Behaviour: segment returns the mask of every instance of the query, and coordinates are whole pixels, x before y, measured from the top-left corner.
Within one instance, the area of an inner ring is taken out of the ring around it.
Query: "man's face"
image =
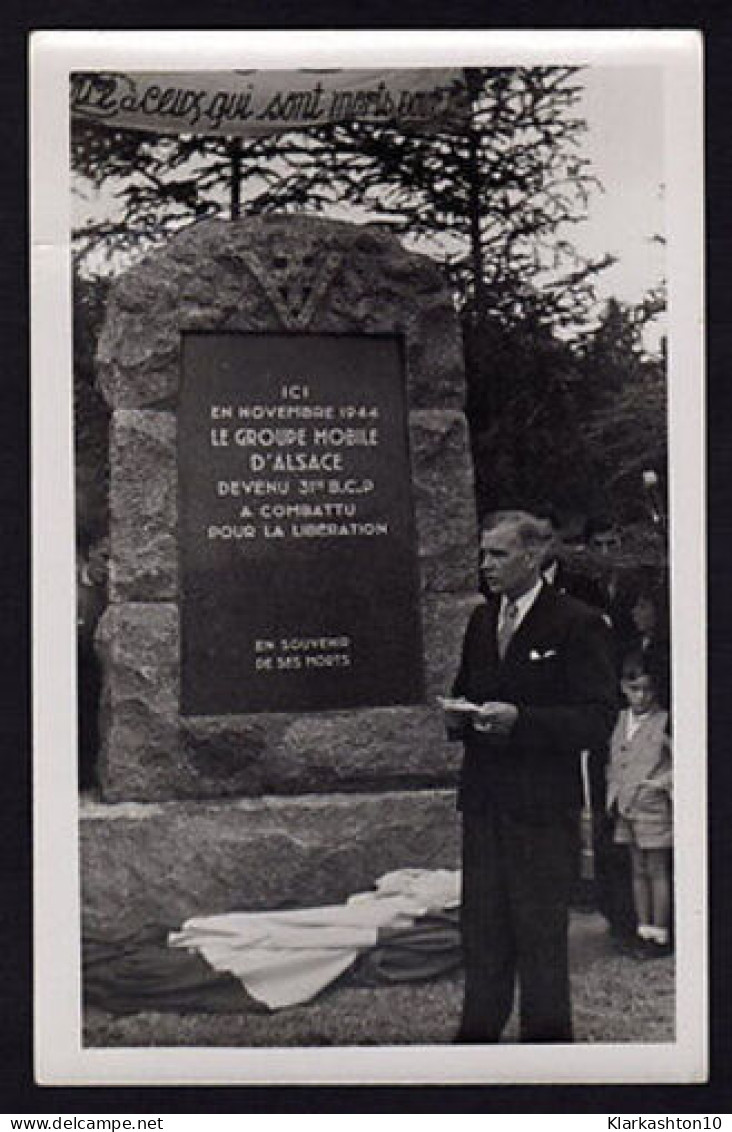
[[[621,546],[621,542],[618,532],[611,530],[606,531],[599,531],[593,534],[590,540],[590,545],[594,550],[603,555],[609,555],[614,552],[619,550]]]
[[[491,592],[513,598],[519,597],[533,586],[538,579],[541,553],[538,549],[530,549],[523,545],[515,523],[506,521],[483,533],[481,540],[481,569],[485,580]]]

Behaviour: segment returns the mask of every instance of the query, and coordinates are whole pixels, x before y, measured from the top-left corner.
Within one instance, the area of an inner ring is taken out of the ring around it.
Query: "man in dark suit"
[[[606,742],[617,716],[616,678],[607,643],[607,630],[598,612],[545,584],[540,574],[552,533],[548,523],[525,512],[499,512],[484,525],[481,540],[481,570],[490,596],[472,614],[465,636],[461,666],[447,708],[448,730],[466,743],[459,800],[463,815],[463,882],[462,925],[465,972],[465,1000],[458,1042],[497,1042],[512,1010],[516,977],[519,983],[521,1039],[528,1042],[569,1042],[572,1038],[568,967],[568,907],[574,873],[577,819],[580,800],[578,764],[581,750]]]

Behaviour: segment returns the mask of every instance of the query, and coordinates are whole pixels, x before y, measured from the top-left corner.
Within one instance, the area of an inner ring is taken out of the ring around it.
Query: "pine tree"
[[[307,131],[241,139],[159,136],[75,121],[72,130],[72,164],[81,192],[85,183],[101,188],[118,203],[118,216],[89,224],[74,234],[77,257],[126,262],[201,217],[307,210],[342,214],[345,207],[358,219],[387,224],[409,244],[443,262],[461,308],[474,320],[489,314],[512,326],[525,317],[540,318],[558,328],[579,325],[594,302],[593,278],[610,260],[583,262],[566,237],[566,229],[584,218],[589,193],[596,185],[587,159],[579,151],[587,125],[577,113],[582,86],[576,67],[496,67],[467,72],[472,110],[461,125],[437,123],[430,130],[356,122]]]

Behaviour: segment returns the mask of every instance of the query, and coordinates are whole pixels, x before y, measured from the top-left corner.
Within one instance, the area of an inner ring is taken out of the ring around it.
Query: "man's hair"
[[[486,514],[481,523],[481,532],[484,533],[506,523],[515,526],[517,534],[523,546],[529,549],[538,549],[546,553],[551,549],[554,539],[554,533],[551,523],[548,519],[541,518],[529,512],[520,510],[500,510]]]

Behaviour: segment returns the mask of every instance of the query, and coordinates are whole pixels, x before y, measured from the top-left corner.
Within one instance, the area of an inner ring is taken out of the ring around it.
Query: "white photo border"
[[[708,1027],[706,805],[706,599],[704,443],[702,40],[695,31],[225,31],[36,32],[31,36],[32,306],[31,350],[32,416],[34,760],[35,1066],[37,1082],[47,1085],[333,1084],[700,1083],[708,1078]],[[78,838],[76,760],[74,501],[70,247],[69,74],[82,70],[224,70],[238,68],[483,66],[557,63],[659,66],[665,75],[665,149],[667,160],[669,314],[669,445],[675,746],[683,753],[675,764],[676,791],[686,802],[676,813],[676,889],[678,906],[676,1040],[666,1044],[577,1044],[571,1048],[506,1045],[487,1048],[432,1046],[315,1049],[83,1048],[81,1039]]]

